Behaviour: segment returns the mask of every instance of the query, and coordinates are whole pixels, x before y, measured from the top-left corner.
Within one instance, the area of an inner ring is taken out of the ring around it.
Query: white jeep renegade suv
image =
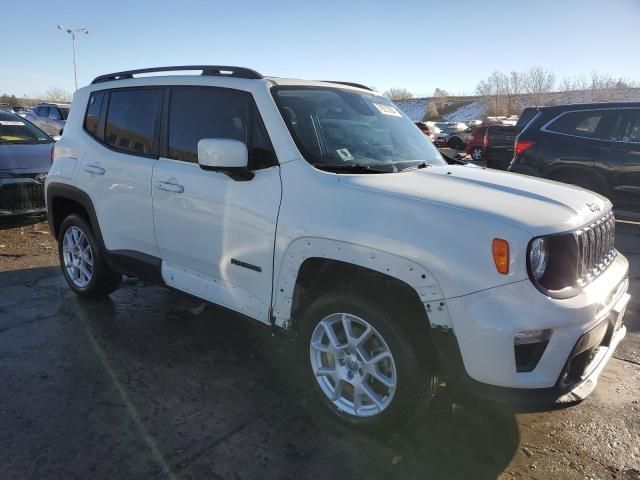
[[[609,200],[584,189],[519,175],[448,163],[411,121],[388,100],[358,84],[266,78],[252,70],[237,67],[199,66],[145,69],[104,75],[76,92],[63,136],[55,148],[55,158],[46,182],[50,230],[57,236],[62,269],[71,289],[89,298],[104,296],[116,289],[123,273],[144,277],[215,303],[277,329],[288,329],[298,341],[303,375],[319,400],[344,421],[372,428],[387,427],[407,419],[418,403],[431,396],[439,376],[483,394],[500,394],[521,401],[559,401],[584,398],[625,333],[622,319],[628,299],[627,260],[614,249],[615,224]],[[201,75],[139,76],[147,72],[201,70]]]

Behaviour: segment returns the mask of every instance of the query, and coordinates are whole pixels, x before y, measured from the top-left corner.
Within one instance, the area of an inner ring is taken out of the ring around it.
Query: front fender
[[[423,303],[440,300],[444,298],[442,291],[434,275],[425,267],[411,260],[376,249],[348,242],[314,237],[302,237],[291,242],[284,253],[283,258],[275,284],[273,307],[273,313],[277,325],[287,325],[292,313],[293,295],[301,265],[310,258],[321,258],[339,261],[373,270],[400,280],[413,288]]]

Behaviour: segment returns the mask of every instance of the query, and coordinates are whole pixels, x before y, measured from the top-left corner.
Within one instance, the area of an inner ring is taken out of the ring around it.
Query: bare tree
[[[425,113],[422,119],[424,121],[435,120],[439,118],[440,114],[437,107],[435,102],[431,101],[429,102],[428,102],[425,109]]]
[[[41,97],[45,100],[51,102],[67,103],[71,101],[71,96],[70,92],[58,87],[52,87],[47,90],[47,92]]]
[[[406,89],[402,88],[390,88],[383,93],[383,95],[393,101],[407,100],[415,97],[411,92]]]
[[[440,88],[436,88],[434,91],[433,96],[435,99],[436,105],[438,109],[442,109],[446,107],[448,102],[449,93],[445,90]]]
[[[531,68],[526,74],[525,81],[525,91],[529,94],[528,99],[528,103],[531,105],[546,105],[549,101],[549,94],[553,89],[555,85],[555,77],[552,72],[540,66],[536,66]]]

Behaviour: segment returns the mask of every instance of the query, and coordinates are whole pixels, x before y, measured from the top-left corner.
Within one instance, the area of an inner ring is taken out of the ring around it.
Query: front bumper
[[[13,177],[0,179],[0,217],[4,217],[20,215],[41,214],[46,211],[44,192],[44,179],[42,176],[40,181],[36,181],[36,175],[24,175]]]
[[[622,323],[626,305],[629,301],[627,272],[629,262],[619,253],[609,268],[575,297],[561,300],[549,298],[541,293],[527,280],[452,299],[445,302],[453,327],[453,334],[447,334],[454,339],[445,350],[439,352],[441,363],[453,381],[476,390],[490,391],[506,397],[538,398],[544,402],[558,399],[569,394],[584,398],[595,386],[598,376],[627,330]],[[551,338],[535,368],[528,372],[518,372],[515,367],[514,338],[518,332],[551,329]]]

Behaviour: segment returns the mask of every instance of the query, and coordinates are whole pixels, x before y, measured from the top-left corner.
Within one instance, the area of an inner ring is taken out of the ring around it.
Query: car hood
[[[482,168],[472,168],[462,165],[431,166],[423,169],[390,174],[340,175],[340,182],[351,187],[370,189],[396,196],[403,196],[416,200],[469,211],[475,215],[484,215],[499,219],[525,230],[533,236],[572,230],[588,223],[611,209],[611,203],[604,197],[579,187],[517,174]]]
[[[23,173],[34,173],[47,172],[51,164],[51,153],[54,143],[44,143],[42,144],[0,144],[0,172]]]

